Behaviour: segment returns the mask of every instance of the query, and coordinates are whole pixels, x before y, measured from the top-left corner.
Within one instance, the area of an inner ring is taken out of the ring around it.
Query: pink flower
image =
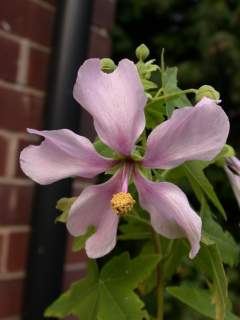
[[[240,160],[235,157],[229,157],[231,158],[227,158],[227,165],[225,166],[225,170],[229,179],[230,183],[231,183],[232,187],[234,193],[239,206],[240,208]]]
[[[90,225],[95,225],[96,231],[86,242],[86,251],[89,257],[94,258],[100,257],[112,250],[116,243],[117,231],[119,216],[132,208],[134,201],[128,191],[129,178],[133,179],[139,194],[140,205],[149,212],[153,228],[159,233],[171,239],[186,237],[189,241],[191,246],[190,257],[193,258],[199,252],[201,233],[201,219],[190,206],[186,196],[176,185],[166,182],[154,182],[145,178],[140,171],[140,167],[152,168],[171,169],[188,160],[211,160],[219,153],[226,141],[229,130],[229,121],[223,110],[212,99],[204,98],[194,107],[187,107],[176,110],[171,118],[154,129],[148,138],[146,152],[142,161],[136,163],[131,157],[137,140],[143,131],[145,126],[144,108],[147,100],[135,66],[132,62],[126,59],[122,60],[114,72],[107,74],[100,71],[100,59],[89,59],[80,67],[74,90],[74,98],[92,115],[97,134],[104,143],[122,155],[122,160],[118,161],[120,168],[111,179],[102,184],[89,186],[81,194],[71,207],[67,228],[72,235],[77,236],[84,234]],[[22,151],[20,159],[22,170],[34,180],[41,184],[48,184],[63,178],[70,176],[92,177],[110,168],[116,164],[116,160],[105,158],[97,153],[89,140],[63,128],[63,130],[45,131],[27,130],[46,139],[38,146],[30,146]]]

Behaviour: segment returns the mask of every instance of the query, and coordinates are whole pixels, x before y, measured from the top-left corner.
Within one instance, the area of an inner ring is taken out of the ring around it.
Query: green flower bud
[[[196,91],[196,95],[195,98],[197,102],[201,100],[203,97],[207,97],[215,100],[219,100],[220,96],[220,93],[217,91],[211,86],[207,85],[203,85]]]
[[[114,61],[109,58],[104,58],[102,59],[101,60],[101,70],[104,72],[109,73],[113,72],[116,68],[116,66],[114,62]]]
[[[143,61],[149,56],[150,52],[148,48],[145,44],[141,44],[141,45],[137,47],[135,52],[136,56],[138,59],[139,60]]]

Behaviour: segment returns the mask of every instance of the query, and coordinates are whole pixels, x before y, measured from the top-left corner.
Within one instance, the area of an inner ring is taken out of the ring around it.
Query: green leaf
[[[219,211],[225,219],[227,219],[225,211],[216,194],[212,185],[209,181],[204,172],[201,166],[203,162],[195,161],[187,161],[183,166],[186,176],[190,182],[194,181],[194,184],[199,187],[202,191]]]
[[[116,156],[116,153],[110,148],[106,145],[98,138],[97,137],[94,143],[94,146],[97,152],[106,157],[113,158]]]
[[[150,59],[152,60],[146,61],[148,62],[138,61],[136,65],[141,79],[150,79],[152,73],[158,70],[159,70],[159,66],[155,64],[154,65],[155,59]]]
[[[74,252],[76,252],[84,248],[85,247],[85,243],[89,237],[93,235],[96,231],[96,227],[94,226],[89,226],[87,232],[83,235],[74,238],[74,240],[72,250]]]
[[[208,245],[202,244],[201,249],[198,255],[194,261],[198,269],[204,272],[208,278],[212,283],[212,288],[211,286],[212,294],[212,300],[215,304],[215,308],[216,320],[224,320],[226,313],[228,300],[227,297],[227,281],[224,269],[219,251],[216,244],[210,244]]]
[[[182,240],[178,239],[178,240],[173,241],[173,244],[171,248],[170,253],[166,260],[164,264],[164,274],[166,280],[171,279],[171,278],[180,264],[184,257],[185,257],[188,255],[189,249]]]
[[[56,207],[57,209],[63,212],[62,214],[58,216],[55,220],[55,222],[61,222],[66,223],[67,219],[68,219],[69,211],[72,205],[76,199],[76,197],[73,197],[69,198],[62,198],[57,202]]]
[[[72,285],[69,290],[59,297],[45,312],[45,316],[50,317],[58,317],[62,318],[70,315],[74,315],[85,320],[113,320],[136,320],[149,319],[144,308],[144,304],[137,295],[134,290],[142,280],[149,276],[159,262],[159,258],[157,255],[141,256],[131,260],[128,253],[124,253],[119,256],[115,257],[106,264],[100,272],[99,272],[95,262],[90,262],[88,274],[86,278]]]
[[[142,83],[144,87],[144,88],[146,91],[155,89],[157,88],[157,84],[152,81],[146,79],[142,79]]]
[[[214,305],[210,302],[212,301],[211,296],[207,290],[197,288],[193,287],[189,287],[185,285],[181,285],[183,286],[175,287],[168,287],[167,290],[169,294],[176,298],[183,303],[190,307],[204,316],[208,317],[211,319],[216,319],[215,316],[215,310]],[[239,320],[240,318],[236,316],[229,311],[227,311],[226,318],[225,316],[224,320]]]
[[[177,67],[170,67],[172,68],[167,68],[163,70],[162,69],[161,75],[162,73],[162,81],[163,95],[167,95],[175,93],[181,93],[182,91],[177,85]],[[190,106],[192,104],[184,93],[183,93],[179,95],[171,98],[165,99],[166,107],[166,111],[169,118],[176,107]]]
[[[209,208],[205,202],[201,209],[201,215],[203,218],[203,225],[202,242],[206,244],[206,245],[210,245],[216,243],[220,253],[222,261],[228,265],[233,266],[237,264],[239,260],[239,256],[240,250],[238,244],[234,240],[232,236],[229,232],[223,230],[222,227],[211,217],[213,216]]]
[[[226,158],[230,157],[235,156],[235,152],[232,146],[226,144],[223,148],[222,150],[217,156],[214,160],[215,164],[222,167],[223,166],[226,164]]]
[[[99,273],[97,265],[94,261],[90,261],[88,267],[88,272],[87,277],[73,284],[70,289],[63,294],[51,305],[46,309],[45,314],[46,317],[54,317],[61,318],[71,314],[81,315],[85,315],[84,319],[91,320],[96,319],[96,311],[97,291],[97,287],[96,282],[98,281]],[[77,305],[76,301],[81,301],[81,304]]]
[[[165,101],[162,100],[158,101],[152,101],[146,105],[145,110],[146,122],[146,126],[148,129],[152,129],[154,128],[165,120],[164,116],[166,113],[164,102]]]
[[[132,217],[130,212],[130,216],[126,216],[124,220],[125,220],[125,223],[120,225],[119,229],[121,233],[118,237],[119,240],[135,240],[146,239],[151,238],[151,232],[150,228],[143,219],[140,218],[132,215]]]

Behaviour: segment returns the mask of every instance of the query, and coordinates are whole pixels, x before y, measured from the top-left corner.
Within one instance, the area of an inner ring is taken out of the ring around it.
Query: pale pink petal
[[[171,183],[165,182],[158,183],[150,181],[144,178],[140,173],[136,172],[135,175],[135,181],[139,196],[140,203],[143,208],[148,211],[151,217],[151,223],[155,231],[164,236],[171,239],[186,237],[191,245],[190,258],[194,258],[197,254],[200,248],[201,230],[202,224],[200,218],[191,207],[185,194],[175,185]]]
[[[116,213],[114,213],[111,207],[111,201],[113,194],[121,191],[123,179],[123,171],[120,171],[104,184],[94,185],[86,188],[78,198],[71,208],[69,218],[67,223],[67,227],[70,233],[74,236],[79,236],[85,234],[89,226],[96,226],[96,231],[86,242],[85,248],[88,256],[91,258],[97,258],[103,256],[112,250],[116,243],[117,228],[119,219]]]
[[[212,160],[222,149],[226,141],[229,131],[229,121],[227,116],[221,107],[216,104],[215,101],[208,98],[204,98],[194,107],[185,107],[174,111],[172,117],[154,129],[148,138],[147,144],[147,148],[143,163],[144,166],[154,168],[169,169],[177,166],[188,160]]]
[[[38,146],[29,146],[22,151],[20,157],[20,164],[24,173],[32,179],[40,184],[49,184],[64,178],[74,176],[89,178],[93,177],[111,167],[115,163],[112,159],[107,159],[98,154],[89,140],[84,137],[78,135],[69,130],[65,129],[49,131],[40,131],[29,129],[28,132],[44,137],[44,141]]]
[[[225,166],[225,170],[229,179],[230,182],[235,196],[239,206],[240,208],[240,162],[236,157],[232,157],[227,159],[227,166]]]
[[[230,157],[226,159],[227,163],[227,165],[230,169],[231,168],[232,171],[238,175],[240,175],[240,160],[236,157],[232,156],[234,157]]]
[[[135,142],[142,132],[145,126],[144,107],[147,99],[144,93],[144,90],[139,78],[136,66],[129,60],[125,59],[119,62],[118,66],[114,72],[108,74],[101,71],[99,59],[89,59],[79,69],[77,80],[75,84],[73,93],[76,100],[93,116],[94,120],[95,128],[101,140],[110,147],[122,154],[129,155],[133,149]]]

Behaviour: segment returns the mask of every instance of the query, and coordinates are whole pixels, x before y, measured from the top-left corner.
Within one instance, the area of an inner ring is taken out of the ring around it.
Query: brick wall
[[[0,320],[18,320],[20,314],[30,227],[30,218],[34,183],[24,176],[18,165],[19,152],[27,145],[36,142],[35,138],[25,133],[26,126],[41,129],[43,108],[48,67],[49,55],[51,51],[51,40],[57,0],[0,0],[0,156],[0,287]],[[103,57],[109,55],[111,44],[109,33],[112,26],[114,14],[114,0],[95,0],[94,13],[91,30],[91,37],[89,51],[89,57]],[[65,267],[65,277],[64,282],[65,288],[72,281],[84,274],[86,263],[84,252],[73,254],[70,249],[72,243],[70,238]],[[75,184],[76,195],[88,181],[78,180]]]

